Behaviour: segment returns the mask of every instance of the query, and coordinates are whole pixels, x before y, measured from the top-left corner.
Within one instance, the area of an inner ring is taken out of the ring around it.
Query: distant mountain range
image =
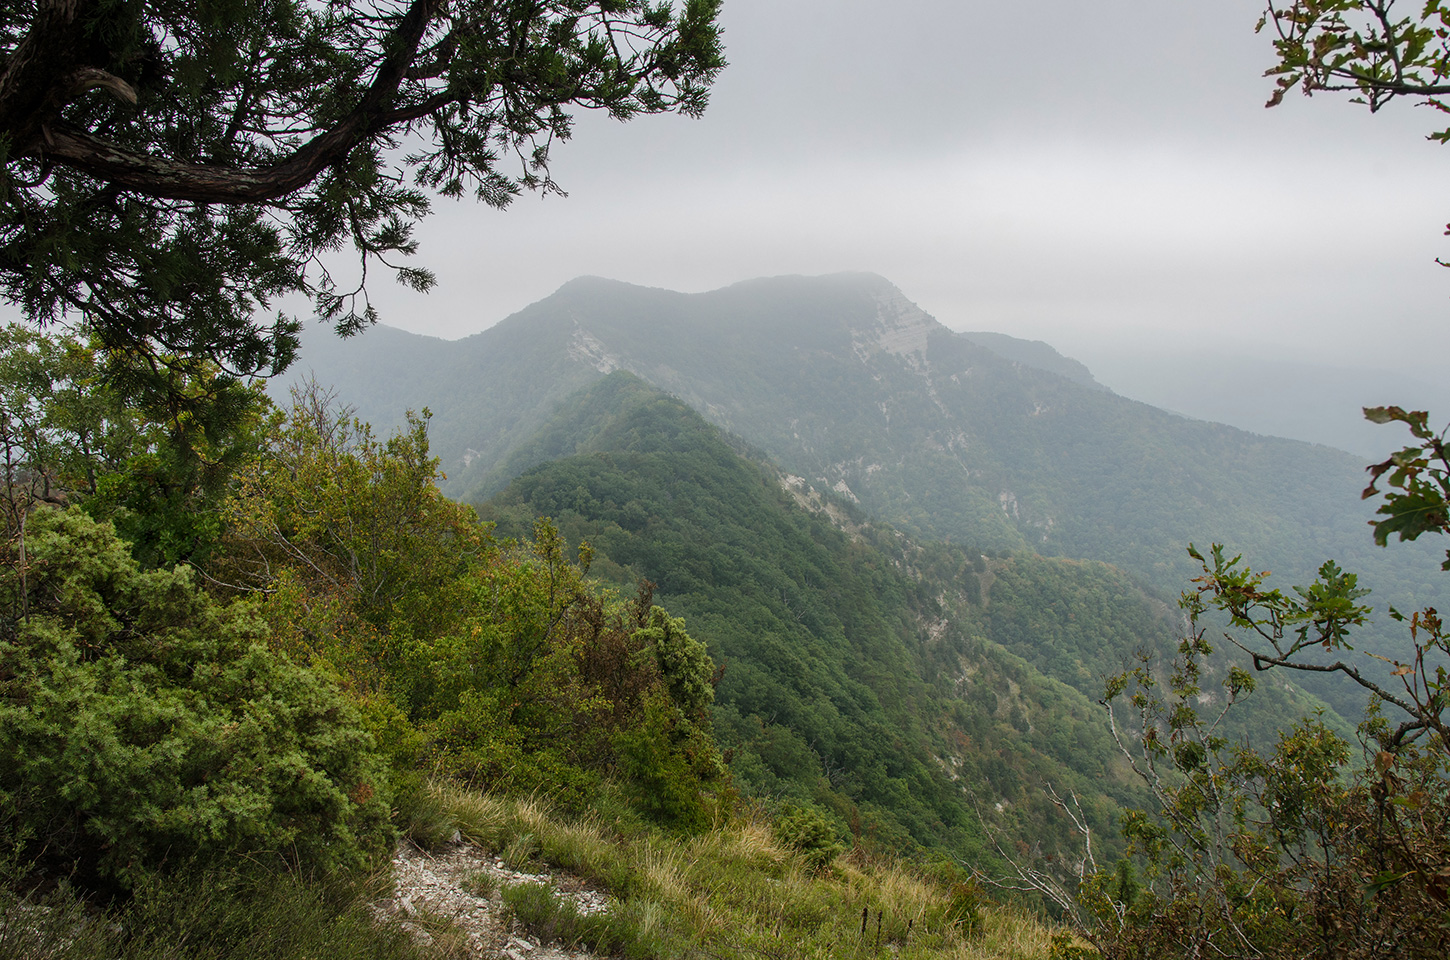
[[[451,343],[380,327],[350,341],[311,335],[296,369],[336,386],[362,417],[382,426],[399,421],[404,408],[432,409],[434,442],[455,496],[495,490],[528,464],[512,456],[566,395],[614,370],[626,370],[689,403],[708,419],[761,448],[787,471],[837,491],[874,515],[919,535],[996,548],[1105,559],[1171,591],[1193,570],[1182,548],[1189,542],[1223,541],[1291,577],[1302,579],[1330,555],[1377,578],[1386,558],[1368,544],[1361,461],[1341,452],[1176,416],[1104,391],[1085,368],[1042,345],[991,334],[956,334],[936,322],[880,276],[848,275],[762,279],[695,296],[584,277],[475,336]]]
[[[693,296],[583,277],[472,338],[449,342],[380,327],[347,342],[310,330],[293,377],[312,375],[381,431],[426,406],[449,493],[472,503],[506,535],[525,535],[534,515],[552,516],[571,542],[586,538],[596,547],[594,573],[626,590],[640,577],[658,584],[658,596],[725,665],[714,719],[742,791],[815,804],[862,837],[983,854],[993,825],[1017,836],[1060,835],[1039,784],[1048,779],[1088,797],[1095,825],[1109,831],[1115,810],[1139,798],[1094,706],[1105,678],[1142,651],[1169,651],[1180,627],[1171,602],[1194,572],[1184,547],[1219,540],[1299,584],[1327,557],[1364,573],[1378,600],[1406,608],[1435,599],[1438,566],[1428,545],[1371,546],[1360,459],[1340,451],[1186,418],[1113,394],[1083,365],[1036,341],[946,330],[880,276],[767,278]],[[1323,682],[1306,686],[1324,702],[1287,683],[1264,684],[1233,729],[1257,740],[1325,702],[1352,723],[1364,704],[1358,691]],[[1391,624],[1359,635],[1382,650],[1400,641]]]
[[[1117,392],[1161,408],[1199,418],[1230,424],[1255,433],[1282,436],[1328,445],[1354,453],[1364,464],[1381,461],[1408,441],[1408,433],[1402,427],[1375,425],[1362,418],[1363,407],[1391,405],[1429,411],[1441,425],[1450,419],[1450,384],[1408,368],[1396,370],[1305,362],[1272,357],[1190,350],[1144,343],[1131,346],[1119,344],[1092,357],[1091,366],[1098,378]]]
[[[626,371],[682,401],[784,471],[921,541],[946,541],[979,553],[1024,553],[1104,560],[1128,572],[1162,598],[1175,597],[1196,571],[1185,546],[1219,541],[1279,575],[1282,587],[1307,582],[1325,558],[1359,571],[1378,599],[1406,609],[1434,601],[1441,589],[1428,543],[1374,548],[1366,524],[1373,507],[1360,501],[1364,464],[1342,451],[1186,418],[1117,395],[1099,385],[1087,368],[1042,344],[989,333],[956,334],[934,320],[885,279],[867,274],[758,279],[703,294],[686,294],[585,277],[472,337],[449,342],[380,327],[345,342],[317,330],[308,336],[293,375],[313,374],[380,429],[397,422],[405,409],[431,409],[433,445],[447,475],[447,493],[482,502],[525,471],[571,452],[570,438],[539,433],[569,396],[615,371]],[[1394,643],[1400,631],[1380,625],[1365,637]],[[1335,702],[1350,717],[1362,702],[1353,691]]]

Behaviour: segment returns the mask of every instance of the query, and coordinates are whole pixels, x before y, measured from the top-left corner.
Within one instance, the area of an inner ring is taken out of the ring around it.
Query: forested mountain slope
[[[596,550],[593,571],[626,588],[641,576],[658,584],[658,596],[725,667],[717,691],[715,729],[743,791],[820,804],[861,837],[897,846],[910,841],[979,858],[985,854],[978,814],[1016,835],[1063,838],[1063,823],[1042,792],[1046,782],[1081,792],[1100,826],[1135,790],[1096,705],[1104,674],[1172,638],[1173,622],[1122,574],[1103,564],[1032,558],[989,558],[960,546],[920,545],[867,519],[852,506],[749,458],[688,407],[626,374],[616,373],[571,398],[527,448],[550,456],[478,508],[506,534],[523,534],[538,514],[552,517],[569,540],[587,539]],[[1269,689],[1262,716],[1282,720],[1313,704]]]
[[[346,343],[310,336],[301,362],[375,424],[391,423],[405,406],[432,408],[434,442],[455,493],[469,493],[575,389],[615,369],[626,369],[687,402],[709,419],[757,445],[789,471],[853,497],[872,514],[919,533],[1000,548],[1106,559],[1174,591],[1191,571],[1182,545],[1216,538],[1293,577],[1305,577],[1327,555],[1368,571],[1378,566],[1362,524],[1370,510],[1358,502],[1364,464],[1342,452],[1183,418],[1005,357],[940,325],[881,277],[851,274],[816,278],[773,277],[694,296],[584,277],[476,336],[450,343],[378,329]],[[1404,586],[1429,589],[1421,576]]]
[[[617,369],[633,372],[762,450],[786,471],[858,504],[871,515],[919,538],[971,544],[978,549],[1101,559],[1132,573],[1163,596],[1175,595],[1197,571],[1184,547],[1218,541],[1278,575],[1281,586],[1307,582],[1328,557],[1359,573],[1378,601],[1409,609],[1437,600],[1427,550],[1415,543],[1378,551],[1365,524],[1373,508],[1358,498],[1365,481],[1362,462],[1339,451],[1184,418],[1006,357],[938,324],[880,276],[851,275],[765,278],[694,296],[584,277],[478,335],[452,343],[376,330],[353,342],[309,340],[302,362],[375,423],[385,424],[405,406],[432,408],[434,442],[455,495],[494,493],[519,472],[559,453],[544,447],[523,448],[567,394]],[[1350,692],[1336,704],[1354,717],[1363,698]]]

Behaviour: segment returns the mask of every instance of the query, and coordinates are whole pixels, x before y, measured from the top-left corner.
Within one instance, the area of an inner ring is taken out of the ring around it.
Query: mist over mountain
[[[1085,386],[1107,389],[1097,382],[1089,368],[1078,361],[1063,355],[1043,341],[1026,340],[1000,333],[972,331],[958,334],[964,338],[978,344],[1007,359],[1016,361],[1030,367],[1056,374]]]
[[[1294,583],[1307,582],[1323,559],[1336,558],[1400,606],[1418,605],[1434,591],[1416,544],[1378,551],[1364,526],[1372,510],[1358,498],[1364,483],[1361,459],[1336,450],[1189,419],[1114,394],[1090,381],[1091,374],[1045,347],[1005,338],[979,337],[1023,359],[1013,359],[937,323],[885,279],[867,274],[759,279],[698,295],[583,277],[479,334],[453,343],[377,329],[351,341],[310,337],[298,367],[335,386],[363,417],[383,427],[409,407],[433,411],[432,438],[453,495],[489,494],[550,453],[516,454],[566,395],[614,370],[626,370],[689,404],[710,420],[755,445],[787,471],[831,490],[914,535],[997,549],[1102,559],[1118,565],[1172,596],[1194,572],[1184,546],[1220,540]]]
[[[1350,451],[1365,464],[1381,461],[1408,441],[1404,428],[1372,424],[1361,415],[1363,407],[1392,405],[1430,411],[1432,422],[1450,420],[1450,387],[1430,374],[1419,375],[1413,370],[1321,364],[1238,354],[1189,351],[1145,342],[1134,349],[1120,346],[1092,357],[1091,364],[1098,377],[1120,394],[1196,418],[1226,423],[1257,434],[1291,437]]]

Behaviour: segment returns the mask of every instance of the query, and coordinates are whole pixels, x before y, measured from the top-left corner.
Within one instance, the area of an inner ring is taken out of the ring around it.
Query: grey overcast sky
[[[373,293],[387,324],[448,338],[475,333],[583,273],[692,292],[762,275],[863,270],[883,274],[939,320],[956,329],[989,329],[1042,340],[1089,362],[1120,343],[1268,354],[1313,363],[1391,364],[1410,351],[1444,356],[1450,344],[1450,272],[1435,265],[1436,255],[1449,257],[1450,149],[1425,141],[1439,117],[1425,109],[1387,109],[1375,116],[1337,96],[1293,97],[1268,111],[1270,40],[1254,32],[1260,0],[725,0],[723,18],[728,60],[704,118],[642,117],[624,125],[588,114],[555,153],[554,172],[569,198],[524,196],[505,212],[444,200],[424,227],[419,261],[437,270],[439,287],[424,297],[380,282]]]

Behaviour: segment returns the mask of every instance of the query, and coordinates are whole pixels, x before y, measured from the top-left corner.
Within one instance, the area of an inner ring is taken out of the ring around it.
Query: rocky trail
[[[586,950],[543,944],[510,924],[503,904],[502,890],[514,884],[543,884],[553,888],[555,896],[571,900],[579,914],[597,913],[608,909],[607,897],[573,877],[557,873],[531,873],[515,870],[477,846],[457,839],[430,853],[405,840],[399,844],[392,861],[394,881],[392,898],[376,902],[372,907],[380,920],[400,924],[422,943],[438,943],[451,955],[502,960],[592,960],[593,955]]]

